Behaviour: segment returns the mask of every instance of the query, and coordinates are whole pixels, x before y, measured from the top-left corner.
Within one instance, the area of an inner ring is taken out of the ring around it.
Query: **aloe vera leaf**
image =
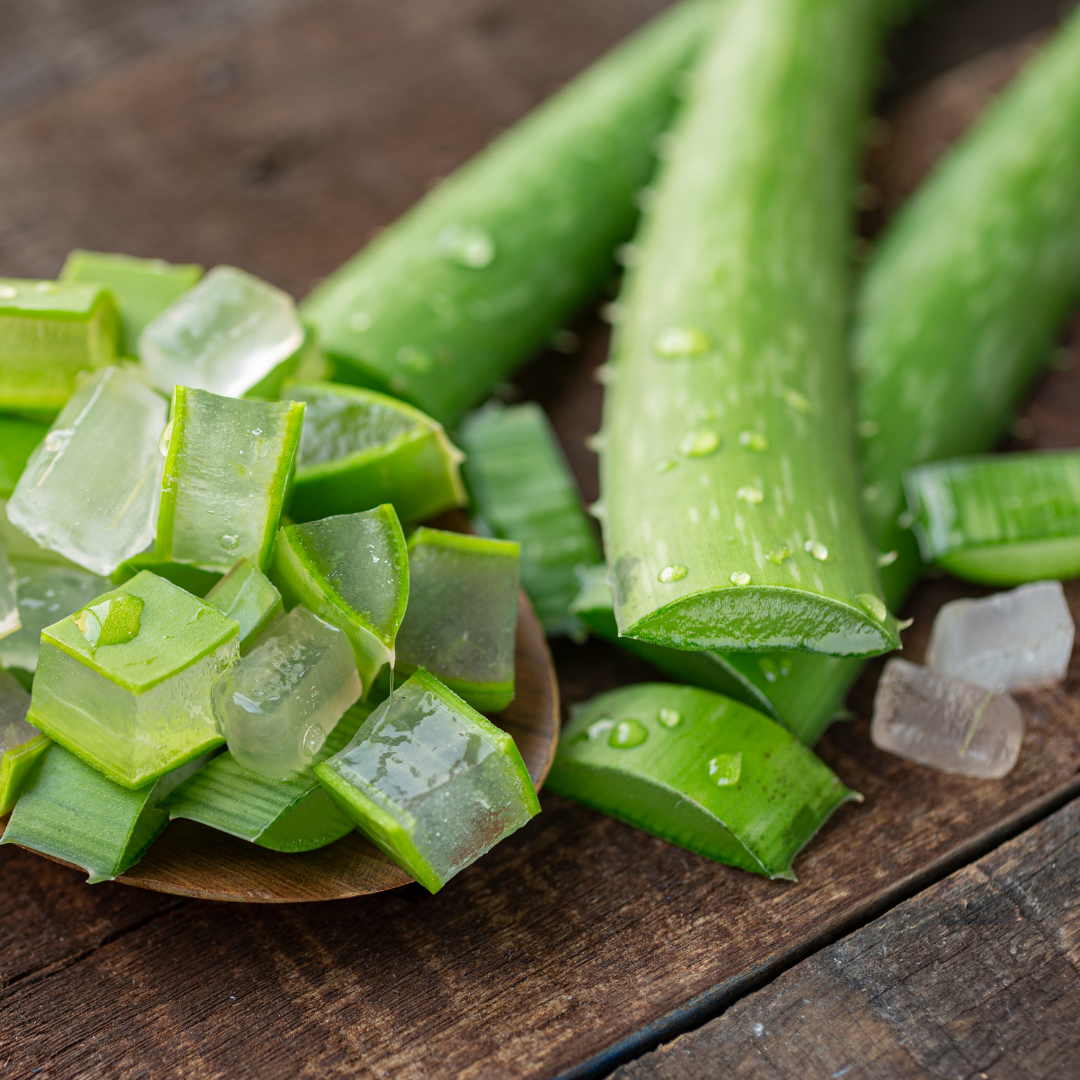
[[[0,668],[0,816],[8,814],[19,796],[37,760],[50,744],[49,740],[25,720],[30,704],[30,695],[10,672]]]
[[[532,403],[505,408],[492,404],[468,416],[457,432],[466,454],[465,477],[483,528],[496,536],[518,542],[521,547],[521,581],[547,634],[581,635],[582,625],[568,610],[579,589],[578,573],[600,562],[602,557],[593,529],[583,512],[580,494],[557,439],[542,409]]]
[[[653,144],[671,119],[676,103],[674,85],[696,52],[719,7],[713,2],[679,4],[595,65],[431,192],[423,201],[321,285],[303,302],[302,311],[319,329],[322,347],[334,362],[337,380],[386,390],[409,401],[451,428],[601,289],[612,271],[612,251],[632,233],[637,214],[633,198],[654,169]]]
[[[291,399],[305,402],[306,408],[290,511],[292,518],[301,522],[332,515],[366,510],[390,502],[403,522],[421,521],[466,502],[460,471],[461,453],[449,440],[441,424],[411,406],[374,391],[331,383],[291,384],[285,392]]]
[[[287,781],[273,781],[238,764],[229,752],[222,753],[201,770],[174,790],[164,804],[171,818],[186,818],[274,850],[289,852],[310,850],[327,845],[352,831],[353,823],[328,796],[316,777],[313,767],[343,749],[372,710],[367,706],[355,705],[347,711],[330,734],[313,763]]]
[[[51,416],[60,410],[74,390],[77,373],[104,367],[116,360],[121,323],[112,297],[108,290],[98,285],[0,278],[0,378],[0,409]]]
[[[409,601],[397,638],[397,670],[406,675],[421,667],[477,710],[489,713],[502,712],[514,698],[515,666],[515,638],[519,607],[519,546],[514,542],[421,527],[409,537]]]
[[[647,682],[598,696],[581,709],[564,730],[547,785],[552,790],[703,856],[773,878],[795,880],[791,862],[842,802],[860,799],[786,729],[747,706],[701,689]]]
[[[314,768],[321,784],[379,849],[432,893],[437,892],[447,881],[541,811],[535,789],[511,736],[493,725],[430,674],[420,670],[373,711],[344,749]]]
[[[602,523],[620,634],[671,647],[773,650],[798,648],[836,655],[869,655],[897,647],[900,639],[882,595],[876,559],[862,526],[846,350],[852,191],[856,153],[880,34],[879,5],[868,0],[740,0],[728,6],[698,70],[695,95],[674,131],[671,154],[635,245],[639,249],[621,297],[600,441]]]
[[[247,558],[242,558],[205,596],[206,601],[216,607],[228,617],[239,623],[239,648],[242,656],[284,609],[281,595],[267,577]]]
[[[120,346],[125,355],[136,357],[139,337],[146,324],[202,278],[203,268],[197,264],[175,265],[159,259],[145,259],[119,254],[103,253],[77,249],[70,252],[61,271],[59,280],[68,283],[91,283],[107,287],[116,304],[122,326]]]
[[[201,757],[134,791],[115,783],[60,745],[50,744],[31,775],[11,815],[0,843],[13,843],[81,867],[88,873],[88,884],[114,879],[140,860],[169,821],[168,813],[159,804],[172,788],[205,765],[210,756]]]
[[[189,563],[166,559],[152,552],[145,552],[137,555],[120,564],[112,573],[111,580],[113,584],[120,585],[130,580],[139,573],[145,570],[165,579],[196,596],[204,596],[224,577],[221,571],[204,569]]]
[[[385,504],[363,513],[335,516],[280,528],[269,576],[281,593],[287,609],[300,604],[349,635],[365,697],[383,665],[395,662],[395,641],[409,597],[409,561],[405,538],[393,506]]]
[[[48,429],[47,425],[28,420],[11,417],[0,417],[0,498],[6,499],[10,497],[26,465],[27,459],[39,443],[44,439]]]

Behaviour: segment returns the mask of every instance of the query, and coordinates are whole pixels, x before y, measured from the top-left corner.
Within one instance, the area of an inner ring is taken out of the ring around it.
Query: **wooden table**
[[[1026,1077],[1080,1075],[1080,685],[1080,662],[1063,688],[1022,697],[1028,733],[1018,767],[1004,781],[982,783],[931,773],[873,750],[866,724],[878,664],[869,670],[850,698],[857,719],[831,729],[818,751],[867,801],[842,808],[797,864],[799,884],[772,883],[708,862],[545,793],[542,816],[432,898],[416,886],[346,903],[274,906],[211,904],[110,885],[86,887],[79,874],[12,847],[0,848],[0,1068],[5,1076],[236,1077],[316,1076],[481,1077],[623,1076]],[[242,266],[301,295],[446,173],[659,7],[663,0],[87,0],[13,1],[0,48],[0,271],[10,275],[53,276],[71,246]],[[957,0],[928,15],[894,43],[894,77],[881,100],[891,123],[867,167],[888,211],[1018,66],[1016,47],[982,58],[928,86],[943,70],[1051,24],[1054,0]],[[519,393],[542,400],[555,420],[588,499],[596,496],[595,462],[582,441],[598,424],[599,390],[590,375],[607,348],[603,324],[584,315],[577,355],[544,354],[520,374]],[[1080,445],[1079,333],[1034,395],[1017,430],[1018,445]],[[656,673],[606,645],[554,646],[565,702]],[[925,585],[911,603],[906,655],[920,659],[933,611],[964,588],[945,578]],[[1080,586],[1068,591],[1080,618]]]

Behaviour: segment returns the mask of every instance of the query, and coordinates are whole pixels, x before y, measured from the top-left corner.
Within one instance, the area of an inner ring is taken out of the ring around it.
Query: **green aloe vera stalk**
[[[649,662],[675,680],[734,698],[778,721],[807,746],[812,746],[834,717],[842,711],[847,690],[861,666],[858,660],[798,652],[752,653],[709,650],[679,650],[618,636],[611,590],[606,581],[606,566],[600,565],[584,574],[582,589],[569,609],[594,633]]]
[[[321,784],[380,850],[434,894],[447,881],[541,811],[535,789],[511,736],[496,727],[425,671],[418,671],[368,717],[345,748],[314,768]]]
[[[612,250],[631,235],[637,214],[633,197],[654,171],[653,143],[667,126],[676,106],[674,87],[715,18],[715,2],[680,3],[589,70],[440,185],[416,207],[326,281],[302,305],[302,313],[318,327],[322,347],[335,364],[337,380],[382,389],[408,400],[450,428],[601,289],[613,269]]]
[[[196,596],[205,596],[223,577],[221,571],[207,570],[189,563],[171,561],[150,552],[139,554],[120,564],[111,576],[112,582],[118,585],[130,580],[140,572],[147,570],[175,584]]]
[[[225,573],[242,556],[264,569],[269,563],[282,509],[291,482],[304,414],[302,402],[265,402],[224,397],[205,391],[176,385],[173,395],[172,416],[164,440],[168,440],[154,555],[161,560],[190,563],[201,568]]]
[[[406,675],[422,667],[479,711],[493,713],[504,710],[514,698],[515,666],[515,638],[519,607],[519,547],[516,543],[421,527],[409,539],[409,602],[397,638],[397,670]]]
[[[0,499],[6,499],[10,497],[31,453],[44,438],[48,431],[48,425],[37,423],[33,421],[8,417],[0,417]]]
[[[103,286],[0,278],[0,405],[0,409],[51,415],[59,411],[73,392],[77,374],[114,363],[118,350],[120,323],[113,297]]]
[[[353,822],[321,788],[314,771],[314,766],[340,751],[350,740],[371,711],[368,707],[356,705],[346,712],[330,734],[312,764],[287,781],[273,781],[238,764],[229,752],[222,753],[173,792],[164,803],[171,818],[187,818],[273,850],[291,852],[312,850],[330,844],[353,830]]]
[[[457,433],[466,452],[465,476],[484,530],[521,544],[521,582],[548,634],[580,635],[581,623],[568,609],[579,588],[579,572],[600,562],[602,557],[593,529],[582,509],[580,493],[549,421],[538,405],[530,403],[506,408],[492,404],[468,416]]]
[[[91,884],[116,878],[140,859],[168,823],[168,813],[159,805],[170,790],[204,765],[210,757],[201,757],[135,791],[116,784],[59,745],[51,744],[39,761],[12,813],[0,843],[13,843],[84,868]]]
[[[50,744],[49,740],[25,720],[30,704],[30,695],[12,674],[0,667],[0,816],[8,814],[18,798],[36,762]]]
[[[1074,451],[965,457],[922,466],[903,474],[908,506],[922,557],[963,578],[989,585],[1015,585],[1046,579],[1068,579],[1080,576],[1080,452]]]
[[[327,622],[345,632],[351,642],[365,697],[383,665],[395,662],[395,641],[409,598],[409,561],[405,538],[393,506],[386,504],[362,513],[333,516],[316,521],[283,527],[279,533],[269,576],[280,591],[287,609],[302,604]]]
[[[269,580],[251,561],[243,557],[205,596],[206,601],[239,623],[239,647],[242,655],[283,610],[283,602],[279,592]]]
[[[870,0],[739,0],[728,7],[698,73],[696,92],[673,135],[673,149],[640,234],[637,255],[620,303],[601,433],[601,514],[620,634],[675,648],[803,649],[838,655],[871,655],[899,646],[898,634],[882,595],[876,561],[861,524],[846,352],[852,200],[855,158],[880,31],[878,5]]]
[[[92,283],[107,287],[115,300],[122,325],[121,348],[126,355],[136,357],[139,337],[145,325],[191,287],[202,277],[203,267],[196,265],[173,265],[159,259],[145,259],[119,254],[103,253],[76,249],[69,253],[60,274],[60,281],[70,283]]]
[[[791,862],[841,803],[861,798],[842,784],[832,771],[781,726],[742,704],[704,690],[658,683],[634,685],[601,695],[582,708],[564,730],[547,785],[552,790],[706,857],[773,878],[795,880]]]
[[[448,439],[441,424],[403,402],[373,391],[330,383],[291,384],[284,392],[290,399],[305,402],[306,408],[290,514],[297,521],[367,510],[384,503],[392,503],[401,521],[421,521],[466,502],[459,469],[462,455]]]

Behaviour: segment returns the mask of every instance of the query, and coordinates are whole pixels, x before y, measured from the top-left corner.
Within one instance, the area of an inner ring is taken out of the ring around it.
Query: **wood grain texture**
[[[921,1077],[960,1080],[1022,1076],[1030,1080],[1080,1076],[1080,802],[1074,802],[1025,834],[781,975],[765,989],[741,999],[721,1017],[617,1071],[611,1080],[699,1080],[719,1076],[766,1080],[802,1076],[879,1080]]]

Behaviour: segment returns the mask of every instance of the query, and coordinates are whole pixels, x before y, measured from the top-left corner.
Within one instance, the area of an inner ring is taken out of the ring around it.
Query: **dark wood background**
[[[819,752],[867,801],[842,809],[798,862],[799,884],[772,883],[703,860],[545,793],[543,815],[432,898],[415,885],[353,902],[266,906],[189,901],[114,884],[86,887],[79,874],[8,846],[0,851],[0,1068],[12,1076],[191,1077],[297,1076],[496,1077],[604,1076],[620,1065],[635,1076],[1080,1076],[1080,931],[1076,904],[1080,771],[1080,664],[1063,688],[1023,696],[1028,733],[1018,767],[1001,783],[945,777],[876,752],[866,727],[877,664],[851,695],[856,720],[833,726]],[[73,245],[244,267],[301,295],[435,182],[656,10],[663,0],[58,0],[6,0],[0,38],[0,270],[8,275],[53,276]],[[1027,54],[1021,42],[1053,25],[1060,5],[1044,0],[944,0],[894,40],[880,98],[889,137],[869,155],[868,172],[887,211],[905,195]],[[599,390],[590,375],[607,348],[603,324],[584,313],[577,354],[538,356],[507,393],[540,399],[554,419],[587,498],[596,496],[596,463],[582,441],[598,424]],[[1015,445],[1080,445],[1080,378],[1075,335],[1017,424]],[[554,647],[565,703],[656,673],[599,642]],[[926,584],[911,603],[907,655],[919,659],[936,606],[966,590],[946,578]],[[868,234],[880,225],[884,210],[865,218]],[[1069,598],[1080,616],[1080,587]]]

